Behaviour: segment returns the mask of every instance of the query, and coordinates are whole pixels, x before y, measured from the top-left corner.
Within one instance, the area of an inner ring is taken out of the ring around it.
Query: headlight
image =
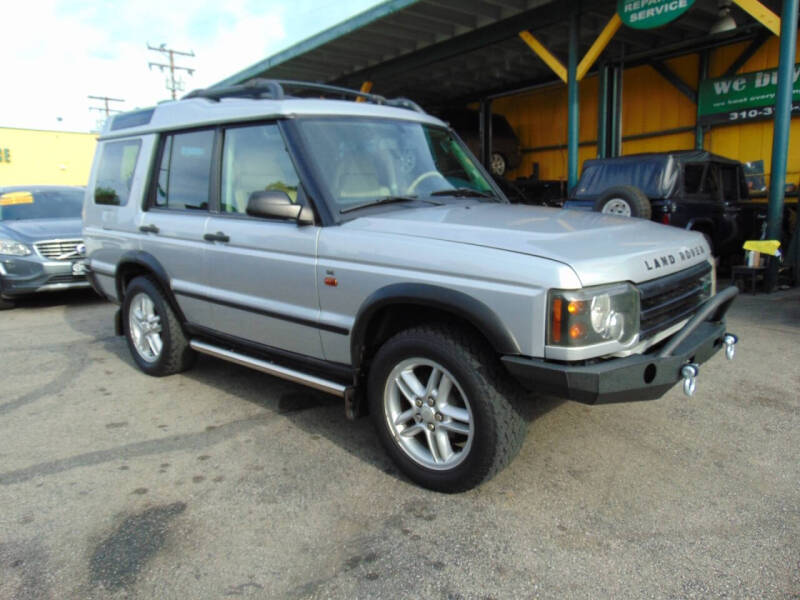
[[[15,240],[0,239],[0,255],[25,256],[29,255],[32,252],[30,248],[24,244],[14,241]]]
[[[638,290],[630,284],[618,284],[611,286],[604,286],[579,290],[551,290],[549,294],[549,323],[547,337],[548,346],[581,347],[608,342],[628,343],[638,334],[640,304]]]

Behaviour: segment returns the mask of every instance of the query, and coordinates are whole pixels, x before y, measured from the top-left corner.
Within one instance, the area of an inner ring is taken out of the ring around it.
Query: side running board
[[[350,387],[330,381],[305,373],[262,360],[196,340],[190,340],[190,347],[198,352],[260,371],[264,373],[303,385],[346,399],[350,394]]]

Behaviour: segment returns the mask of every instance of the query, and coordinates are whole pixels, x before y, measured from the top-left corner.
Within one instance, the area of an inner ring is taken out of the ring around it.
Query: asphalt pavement
[[[741,296],[732,309],[728,328],[742,337],[733,364],[720,354],[702,367],[696,397],[688,400],[677,387],[658,401],[594,407],[532,395],[528,406],[529,432],[520,454],[508,469],[480,488],[461,495],[441,495],[418,488],[400,475],[380,448],[368,420],[347,422],[340,400],[221,361],[201,357],[193,371],[166,378],[151,378],[136,370],[123,339],[113,335],[113,307],[88,293],[42,297],[0,313],[0,599],[203,598],[800,598],[800,290],[766,296]]]

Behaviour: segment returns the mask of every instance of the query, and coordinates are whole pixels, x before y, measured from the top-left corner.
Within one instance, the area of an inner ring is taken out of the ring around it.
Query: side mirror
[[[279,190],[264,190],[252,192],[249,197],[246,211],[247,215],[260,218],[275,218],[291,220],[296,220],[300,225],[313,224],[313,214],[311,210],[298,204],[293,204],[286,192]]]

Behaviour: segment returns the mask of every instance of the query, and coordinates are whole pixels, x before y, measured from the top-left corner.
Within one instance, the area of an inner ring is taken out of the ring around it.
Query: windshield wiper
[[[446,189],[433,192],[429,195],[434,196],[468,197],[496,198],[493,194],[465,187],[459,187],[461,188]]]
[[[400,202],[413,201],[418,200],[417,196],[385,196],[387,197],[378,198],[364,203],[351,206],[340,209],[340,214],[343,214],[368,207]]]

